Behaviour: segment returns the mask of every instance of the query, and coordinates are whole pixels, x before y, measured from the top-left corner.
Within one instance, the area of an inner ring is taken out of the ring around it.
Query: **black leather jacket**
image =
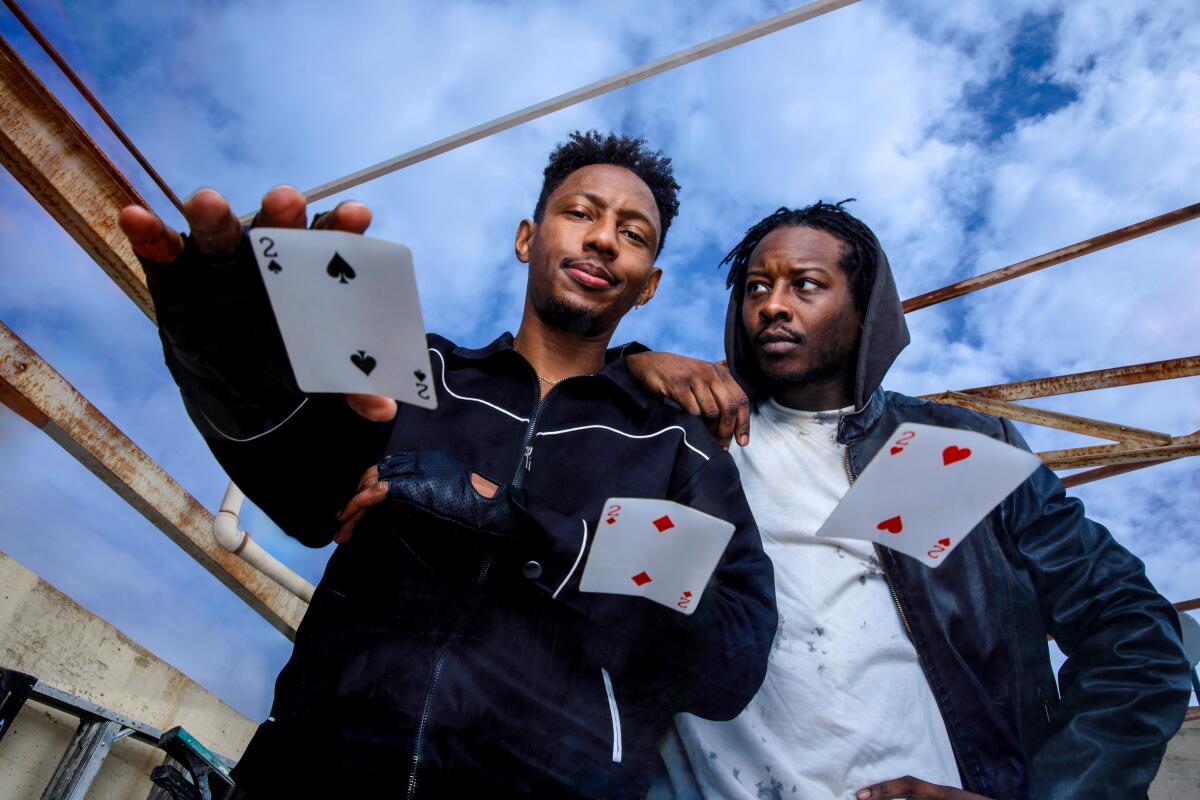
[[[1146,578],[1142,563],[1114,540],[1104,527],[1085,517],[1082,503],[1068,495],[1053,471],[1042,466],[979,524],[941,569],[933,570],[885,548],[877,548],[887,580],[941,711],[966,789],[990,798],[1144,798],[1169,740],[1181,723],[1191,691],[1175,611]],[[861,471],[902,421],[977,431],[1028,450],[1010,421],[877,389],[859,411],[842,418],[838,440],[846,445],[851,475]],[[1052,635],[1067,658],[1056,685],[1048,654],[1046,635]]]

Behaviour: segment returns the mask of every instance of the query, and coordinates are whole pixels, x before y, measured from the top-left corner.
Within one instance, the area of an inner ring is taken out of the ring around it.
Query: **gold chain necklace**
[[[553,380],[547,378],[541,375],[535,368],[534,371],[539,380],[552,387],[567,379],[586,375],[590,375],[594,373],[579,373],[577,374],[564,376]]]

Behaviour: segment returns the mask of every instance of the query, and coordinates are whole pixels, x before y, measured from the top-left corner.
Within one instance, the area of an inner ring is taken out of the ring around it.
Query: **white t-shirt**
[[[778,799],[852,798],[857,788],[910,774],[937,784],[961,787],[956,763],[942,718],[869,542],[813,537],[849,487],[843,446],[836,442],[838,417],[847,411],[809,412],[788,409],[772,401],[761,404],[752,417],[750,445],[731,448],[766,551],[774,564],[779,623],[764,684],[747,708],[732,722],[711,722],[686,713],[676,716],[677,739],[668,738],[663,750],[677,798],[695,797],[698,789],[706,798]]]

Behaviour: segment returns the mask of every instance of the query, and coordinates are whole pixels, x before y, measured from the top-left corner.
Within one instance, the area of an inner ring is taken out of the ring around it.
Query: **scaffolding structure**
[[[212,534],[214,516],[9,328],[0,321],[0,402],[43,431],[272,625],[291,638],[307,608],[302,592],[285,586],[217,543]],[[143,270],[116,222],[120,208],[131,204],[150,205],[18,54],[0,36],[0,161],[149,319],[155,318]],[[1200,454],[1200,430],[1173,434],[1032,407],[1016,401],[1200,375],[1200,354],[1167,360],[930,394],[926,399],[1112,442],[1038,453],[1045,463],[1054,470],[1089,469],[1063,477],[1069,487]],[[567,107],[851,5],[858,0],[818,0],[772,18],[549,99],[328,182],[304,193],[313,202]],[[1200,217],[1199,202],[923,294],[903,302],[908,313],[994,286]],[[90,91],[12,0],[3,0],[175,205],[180,201]],[[1200,598],[1182,598],[1174,605],[1181,611],[1200,609]],[[1191,709],[1188,718],[1200,718],[1200,709]]]

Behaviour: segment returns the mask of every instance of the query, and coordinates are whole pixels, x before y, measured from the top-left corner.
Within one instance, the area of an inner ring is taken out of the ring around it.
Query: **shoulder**
[[[901,420],[962,429],[982,433],[1004,441],[1010,438],[1007,425],[1002,418],[957,406],[940,403],[886,390],[885,395],[888,406]]]

